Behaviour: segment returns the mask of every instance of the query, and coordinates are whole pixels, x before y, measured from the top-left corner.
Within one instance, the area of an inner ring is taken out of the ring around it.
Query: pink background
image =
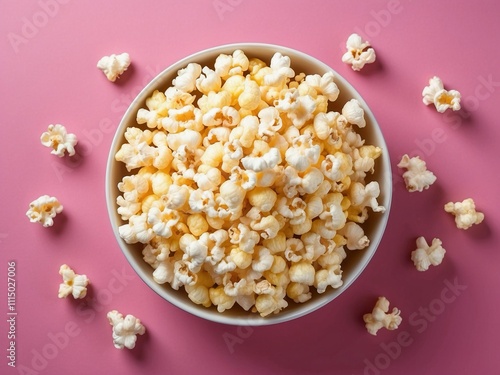
[[[500,370],[499,276],[498,225],[498,163],[500,79],[498,37],[499,1],[346,1],[251,0],[111,1],[0,1],[1,162],[0,269],[0,374],[231,374],[498,374]],[[279,44],[306,52],[330,65],[353,84],[372,109],[385,135],[394,170],[394,196],[386,235],[368,268],[344,294],[321,310],[289,323],[255,328],[240,328],[203,321],[163,301],[134,274],[117,245],[109,223],[104,194],[105,165],[114,130],[131,100],[152,77],[179,59],[210,46],[241,42],[259,42]],[[146,335],[139,337],[135,351],[118,351],[113,346],[106,311],[113,309],[138,316],[149,329]],[[436,184],[423,193],[407,193],[396,165],[404,153],[419,154],[438,178]],[[433,74],[441,77],[447,87],[462,92],[463,111],[441,114],[421,103],[421,91]],[[384,295],[402,311],[403,322],[397,331],[380,331],[377,337],[367,334],[361,316],[371,310],[378,295]],[[40,144],[39,137],[50,123],[61,123],[80,138],[80,158],[61,160]],[[357,73],[341,62],[344,42],[354,30],[364,34],[376,49],[378,62]],[[443,264],[424,273],[417,272],[409,258],[417,236],[440,237],[447,252]],[[17,263],[16,369],[7,366],[7,261]],[[58,299],[59,266],[65,262],[93,281],[87,302]],[[44,194],[55,195],[65,207],[52,229],[30,223],[25,214],[31,201]],[[456,228],[452,217],[443,210],[445,202],[462,200],[471,196],[487,219],[466,232]],[[109,83],[95,65],[103,55],[128,51],[134,64],[116,84]]]

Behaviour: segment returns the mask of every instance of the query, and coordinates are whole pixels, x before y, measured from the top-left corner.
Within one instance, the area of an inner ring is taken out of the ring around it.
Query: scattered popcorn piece
[[[393,330],[397,329],[400,324],[402,320],[400,314],[400,310],[394,307],[391,313],[388,313],[389,309],[389,301],[384,297],[379,297],[375,306],[372,312],[364,315],[363,318],[366,327],[369,333],[373,335],[377,335],[378,329],[385,328],[389,330]]]
[[[348,38],[346,44],[347,51],[342,57],[343,62],[351,65],[353,70],[359,71],[363,68],[365,64],[372,63],[376,60],[376,55],[374,50],[371,46],[369,42],[363,41],[361,36],[353,32]]]
[[[68,265],[64,264],[60,267],[59,273],[63,279],[63,283],[60,284],[58,296],[60,298],[65,298],[71,294],[74,299],[81,299],[85,297],[87,293],[87,285],[89,284],[89,280],[86,275],[82,275],[76,274]]]
[[[457,228],[466,230],[475,224],[480,224],[484,219],[484,213],[476,211],[475,203],[472,198],[468,198],[460,202],[450,202],[446,203],[444,207],[445,211],[454,215]]]
[[[118,349],[122,349],[125,347],[132,350],[136,345],[137,335],[143,335],[146,331],[140,320],[130,314],[123,317],[123,315],[115,310],[113,310],[107,313],[107,317],[112,329],[113,345]]]
[[[409,192],[414,192],[416,191],[421,192],[425,189],[427,189],[435,182],[437,178],[431,171],[427,170],[425,161],[421,160],[419,156],[414,157],[410,158],[406,153],[397,165],[400,168],[404,168],[408,170],[403,173],[403,178],[405,182],[406,187]]]
[[[425,238],[421,236],[417,238],[416,243],[417,249],[411,252],[411,259],[418,271],[427,271],[430,265],[436,266],[439,265],[442,261],[446,252],[444,248],[441,246],[442,244],[441,240],[437,238],[433,238],[431,246],[426,242]]]
[[[442,81],[439,77],[435,76],[429,80],[429,85],[424,88],[422,93],[423,99],[423,103],[426,105],[434,104],[437,111],[441,113],[445,112],[449,107],[454,111],[458,111],[461,107],[460,103],[461,95],[459,91],[453,90],[445,90]]]
[[[43,145],[52,149],[51,153],[60,157],[64,156],[66,151],[70,156],[75,155],[75,147],[78,142],[76,135],[67,132],[66,128],[62,125],[58,124],[52,124],[48,126],[48,130],[42,134],[40,138],[42,145]]]
[[[130,65],[131,61],[128,53],[123,53],[119,55],[113,54],[109,56],[105,56],[100,59],[97,64],[97,68],[101,70],[106,76],[108,80],[114,82],[119,76],[125,72]]]
[[[152,278],[159,284],[169,283],[172,289],[184,292],[193,303],[207,307],[214,306],[221,313],[236,306],[264,317],[282,311],[290,302],[303,303],[317,295],[343,286],[341,262],[348,256],[346,250],[362,250],[371,243],[362,226],[372,212],[381,213],[386,209],[377,202],[381,189],[371,176],[375,172],[376,160],[383,152],[379,147],[367,144],[357,131],[367,125],[364,108],[357,100],[347,100],[340,113],[328,108],[341,94],[333,73],[315,74],[295,73],[289,57],[276,52],[269,65],[238,50],[231,55],[218,55],[212,68],[192,63],[179,70],[171,85],[163,92],[156,90],[137,113],[138,127],[129,127],[125,133],[125,141],[115,156],[132,175],[123,178],[118,187],[117,210],[124,222],[119,228],[119,235],[129,244],[143,243],[143,260],[152,267]]]
[[[49,227],[53,225],[53,219],[57,214],[62,213],[63,207],[57,199],[58,198],[47,196],[49,195],[43,195],[38,198],[29,204],[29,209],[26,213],[30,220],[30,222],[37,222],[41,223],[45,227]]]

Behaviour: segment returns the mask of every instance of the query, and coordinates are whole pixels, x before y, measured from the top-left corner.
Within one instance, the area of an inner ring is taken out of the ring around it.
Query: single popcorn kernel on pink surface
[[[475,201],[471,198],[468,198],[461,202],[448,202],[444,207],[445,211],[455,216],[455,223],[457,228],[466,230],[475,225],[479,224],[483,221],[485,216],[482,212],[476,211]]]
[[[444,248],[442,247],[442,243],[440,239],[436,238],[433,239],[431,245],[427,243],[424,237],[418,237],[416,241],[417,250],[412,251],[411,255],[411,259],[415,266],[418,271],[427,271],[430,266],[431,265],[435,266],[440,265],[442,261],[446,252]]]
[[[443,113],[448,109],[452,109],[453,111],[457,111],[461,109],[460,101],[461,99],[461,95],[459,91],[453,90],[445,90],[442,80],[438,77],[434,76],[429,81],[429,85],[424,88],[422,92],[423,99],[423,103],[426,105],[434,104],[435,107],[438,112]]]
[[[345,53],[342,57],[342,61],[347,64],[350,64],[354,71],[359,71],[367,64],[375,62],[376,58],[376,55],[374,50],[371,46],[369,42],[363,40],[361,36],[353,32],[348,38],[346,44],[347,51]]]
[[[118,55],[113,54],[109,56],[105,56],[100,59],[97,64],[97,68],[101,70],[106,76],[109,81],[114,82],[127,70],[131,63],[130,57],[128,53],[123,53]]]
[[[386,208],[379,204],[380,186],[370,179],[382,150],[366,143],[357,130],[366,126],[365,111],[361,103],[353,98],[335,111],[327,109],[329,104],[336,101],[340,94],[333,71],[318,75],[295,74],[289,57],[276,52],[268,65],[259,59],[247,57],[243,51],[237,50],[230,55],[220,54],[212,67],[191,63],[179,70],[170,87],[163,92],[156,90],[137,113],[137,127],[129,127],[125,132],[125,141],[114,157],[130,172],[118,185],[117,210],[124,222],[117,230],[127,244],[143,244],[143,258],[152,268],[152,278],[159,284],[167,283],[175,290],[186,293],[192,302],[206,307],[215,306],[220,313],[237,306],[263,317],[281,312],[291,302],[304,303],[318,293],[342,287],[342,263],[350,251],[362,250],[371,244],[362,227],[370,213],[382,214]]]
[[[53,219],[55,216],[63,211],[63,207],[57,199],[58,198],[47,196],[49,195],[43,195],[38,198],[29,204],[29,208],[26,214],[30,220],[30,222],[37,222],[41,223],[45,227],[49,227],[53,225]]]
[[[426,189],[428,189],[437,179],[435,175],[431,171],[427,170],[425,161],[421,160],[419,156],[414,157],[410,158],[407,154],[404,154],[400,162],[396,165],[400,168],[406,169],[402,176],[404,180],[406,187],[409,192],[414,192],[416,191],[421,192]]]
[[[75,155],[75,147],[78,142],[77,137],[73,134],[67,133],[66,129],[63,125],[57,124],[52,124],[48,126],[47,132],[42,133],[40,138],[42,145],[47,147],[52,148],[51,154],[57,155],[59,157],[63,157],[67,151],[69,156]]]
[[[68,265],[64,264],[60,268],[59,273],[63,279],[63,283],[60,284],[58,295],[59,298],[65,298],[70,295],[72,295],[74,299],[81,299],[85,297],[87,293],[87,287],[89,283],[89,279],[86,275],[82,275],[76,274]]]
[[[139,319],[132,315],[128,315],[124,316],[116,310],[113,310],[107,313],[108,321],[112,327],[113,345],[118,349],[125,349],[123,348],[132,349],[136,347],[137,335],[145,335],[146,329]]]
[[[375,306],[372,312],[364,315],[363,319],[365,323],[365,326],[368,332],[373,335],[377,335],[377,333],[381,328],[385,328],[388,330],[394,330],[398,328],[402,321],[402,319],[400,315],[401,311],[394,307],[392,311],[389,314],[389,301],[384,297],[379,297]]]

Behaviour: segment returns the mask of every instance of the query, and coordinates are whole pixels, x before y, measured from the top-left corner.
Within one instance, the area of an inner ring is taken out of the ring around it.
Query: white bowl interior
[[[183,59],[166,69],[156,77],[139,93],[126,112],[116,131],[111,147],[107,163],[106,182],[106,197],[109,216],[116,239],[123,253],[133,268],[144,282],[160,296],[181,309],[204,319],[225,324],[254,326],[274,324],[291,320],[312,312],[330,302],[348,288],[362,272],[374,254],[382,238],[388,220],[392,194],[392,175],[388,150],[382,133],[373,115],[368,106],[358,93],[344,78],[323,62],[296,50],[276,45],[252,43],[225,45],[208,49],[194,54]],[[142,259],[142,244],[129,245],[119,236],[118,227],[124,224],[117,212],[116,198],[120,193],[117,187],[123,176],[129,174],[123,163],[115,161],[114,156],[125,141],[124,134],[127,127],[142,127],[136,123],[136,112],[145,106],[145,101],[157,89],[163,92],[169,87],[178,70],[184,68],[189,62],[194,62],[212,67],[216,57],[222,53],[230,54],[237,49],[243,50],[247,56],[259,58],[269,64],[271,58],[277,51],[290,57],[295,73],[322,74],[331,71],[335,74],[335,81],[340,90],[340,95],[336,102],[330,104],[329,110],[340,111],[345,102],[353,98],[358,99],[365,111],[366,127],[358,131],[368,144],[379,146],[384,151],[376,163],[376,170],[371,179],[379,182],[381,191],[378,202],[387,208],[385,213],[370,213],[370,217],[363,226],[366,234],[371,241],[369,247],[359,251],[347,251],[348,255],[342,264],[344,285],[337,289],[330,288],[323,294],[313,293],[313,298],[302,304],[296,304],[291,300],[288,307],[279,313],[262,318],[259,314],[247,312],[236,306],[222,313],[217,312],[216,307],[208,308],[194,304],[183,290],[175,291],[167,284],[159,285],[152,278],[153,268]]]

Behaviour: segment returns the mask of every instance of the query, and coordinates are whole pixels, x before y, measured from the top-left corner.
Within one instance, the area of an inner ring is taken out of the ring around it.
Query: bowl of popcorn
[[[142,90],[123,116],[111,146],[107,167],[106,190],[108,210],[115,235],[122,252],[143,281],[159,295],[174,305],[201,318],[234,325],[265,325],[283,322],[303,316],[329,303],[347,289],[366,267],[379,245],[387,223],[392,191],[390,161],[383,135],[370,109],[353,87],[326,64],[299,51],[276,45],[248,43],[219,46],[188,56],[163,71]]]

